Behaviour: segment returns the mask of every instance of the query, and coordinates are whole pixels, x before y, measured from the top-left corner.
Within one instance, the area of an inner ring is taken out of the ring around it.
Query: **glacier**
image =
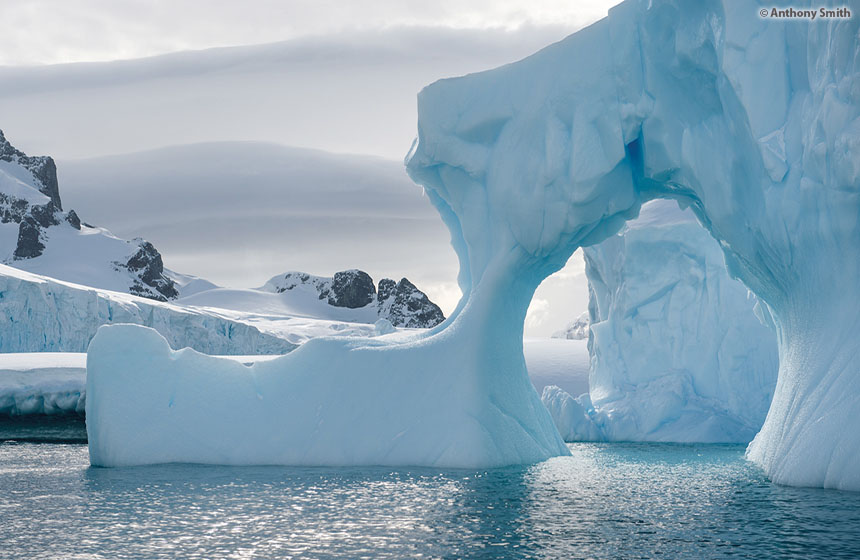
[[[418,139],[407,157],[407,172],[422,186],[448,226],[460,264],[461,302],[445,323],[409,341],[316,339],[285,356],[248,369],[186,350],[174,352],[156,332],[133,326],[102,326],[91,343],[88,356],[87,412],[91,462],[101,466],[173,461],[241,463],[433,465],[482,467],[536,461],[569,452],[527,378],[522,349],[523,320],[533,292],[545,277],[561,268],[577,247],[593,245],[616,233],[651,198],[676,198],[689,206],[723,250],[728,269],[756,294],[775,325],[780,363],[773,403],[747,454],[777,483],[860,490],[860,422],[856,332],[860,322],[857,274],[860,270],[860,164],[860,45],[857,18],[820,20],[813,23],[758,18],[759,5],[713,1],[629,0],[611,9],[608,17],[521,61],[489,71],[436,82],[418,94]]]
[[[116,323],[134,323],[154,328],[165,336],[175,348],[190,347],[209,354],[238,355],[261,354],[283,354],[296,348],[297,344],[243,322],[222,316],[209,310],[183,307],[146,298],[79,285],[34,274],[0,264],[0,353],[43,352],[85,352],[100,325]]]
[[[643,205],[638,218],[627,223],[622,232],[584,250],[590,298],[586,329],[589,325],[590,382],[587,396],[549,388],[542,396],[565,440],[749,443],[761,428],[772,399],[778,368],[776,334],[755,316],[759,303],[739,281],[729,278],[720,246],[700,225],[690,210],[681,210],[674,200],[654,200]]]

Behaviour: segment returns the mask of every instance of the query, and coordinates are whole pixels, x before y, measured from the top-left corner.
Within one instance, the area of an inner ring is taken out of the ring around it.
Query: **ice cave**
[[[857,17],[804,24],[790,20],[762,20],[755,5],[715,1],[629,0],[611,9],[608,17],[523,60],[489,71],[436,82],[418,94],[418,140],[407,157],[408,174],[423,187],[448,227],[460,262],[459,284],[465,296],[445,323],[411,339],[314,339],[286,356],[250,367],[187,350],[173,351],[155,330],[126,325],[102,327],[89,347],[86,414],[92,465],[107,466],[176,462],[233,464],[495,466],[538,461],[569,452],[527,377],[522,350],[523,321],[534,290],[545,277],[561,268],[576,248],[596,244],[619,230],[649,200],[668,197],[689,208],[722,249],[730,272],[755,293],[778,335],[779,371],[773,400],[763,427],[746,452],[777,483],[860,490],[860,383],[857,334],[860,321],[860,45]]]

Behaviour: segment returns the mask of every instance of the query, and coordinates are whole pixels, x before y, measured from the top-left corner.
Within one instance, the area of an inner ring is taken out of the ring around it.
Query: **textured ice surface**
[[[529,301],[540,280],[560,269],[578,246],[592,245],[615,233],[649,198],[672,197],[686,201],[723,248],[729,269],[763,300],[778,332],[780,368],[773,404],[749,454],[778,483],[860,489],[860,414],[860,378],[857,374],[860,252],[860,159],[859,18],[808,23],[757,17],[759,6],[742,3],[630,0],[611,9],[609,17],[513,65],[433,84],[419,94],[419,141],[408,158],[409,175],[422,184],[449,228],[460,262],[459,280],[464,296],[451,318],[430,333],[411,342],[315,340],[295,352],[251,370],[187,352],[172,354],[158,335],[141,327],[104,327],[90,345],[88,400],[92,463],[108,465],[164,461],[412,464],[482,466],[532,461],[568,451],[527,379],[521,347],[522,327]],[[130,408],[114,405],[132,394],[138,397]]]
[[[584,250],[590,291],[591,353],[590,395],[575,400],[573,391],[566,398],[555,391],[545,395],[544,403],[549,407],[563,437],[568,440],[592,439],[616,441],[749,442],[761,428],[772,398],[778,367],[776,335],[754,315],[755,300],[744,285],[728,276],[719,244],[700,226],[690,210],[681,211],[673,200],[655,200],[644,205],[638,218],[627,225],[623,232]]]
[[[387,343],[380,339],[317,338],[309,341],[288,355],[249,366],[187,350],[173,351],[156,331],[135,325],[102,326],[90,346],[87,363],[86,413],[91,464],[109,466],[172,462],[233,464],[489,466],[532,461],[567,450],[525,375],[521,380],[525,385],[510,387],[512,395],[496,395],[486,387],[493,381],[463,374],[465,354],[439,351],[456,348],[449,339],[454,329],[408,343]],[[519,396],[534,395],[529,410],[513,417],[505,407]],[[477,331],[470,338],[467,343],[478,344]],[[544,447],[541,440],[557,445]]]
[[[419,142],[409,161],[410,173],[425,187],[448,221],[460,256],[464,290],[473,294],[492,292],[499,276],[515,277],[525,285],[560,268],[574,248],[600,242],[637,214],[642,201],[669,196],[688,204],[723,248],[728,268],[756,294],[775,323],[781,365],[774,397],[763,428],[749,448],[749,457],[780,483],[860,489],[860,414],[857,329],[860,325],[860,227],[860,111],[858,19],[819,19],[813,23],[757,17],[760,6],[735,2],[642,1],[628,1],[611,9],[609,17],[517,63],[483,73],[437,82],[419,95]]]
[[[4,353],[0,355],[0,415],[53,414],[76,412],[83,413],[85,404],[84,387],[86,377],[85,360],[84,354],[67,353],[12,354]]]
[[[0,353],[0,415],[47,415],[61,413],[84,412],[86,393],[86,354],[69,352],[32,352],[28,353]],[[525,339],[524,344],[525,355],[530,378],[539,393],[546,386],[554,383],[573,393],[580,393],[588,388],[588,356],[584,341],[561,341],[542,339]],[[399,332],[385,319],[379,319],[371,332],[357,333],[353,331],[352,336],[381,336]],[[277,355],[232,355],[225,358],[246,365],[276,359]],[[314,338],[318,331],[304,324],[290,326],[292,333],[304,337],[304,341]]]
[[[190,347],[210,354],[280,354],[295,349],[295,344],[272,334],[262,332],[254,326],[204,310],[183,307],[125,294],[87,287],[32,274],[0,264],[0,353],[15,352],[84,352],[100,324],[132,323],[145,325],[156,329],[166,337],[175,348]]]
[[[66,352],[37,352],[33,353],[0,353],[0,415],[45,415],[75,413],[83,414],[85,409],[86,391],[86,354]],[[226,358],[247,365],[275,358],[271,355],[260,355],[240,356],[236,355]]]

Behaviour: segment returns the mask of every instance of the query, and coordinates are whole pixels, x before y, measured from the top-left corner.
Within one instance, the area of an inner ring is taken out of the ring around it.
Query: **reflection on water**
[[[743,458],[743,447],[604,444],[571,444],[573,457],[558,458],[533,466],[480,471],[423,469],[349,468],[222,467],[179,465],[117,469],[90,469],[85,445],[0,444],[0,557],[101,558],[586,558],[857,557],[860,553],[860,494],[774,486]]]

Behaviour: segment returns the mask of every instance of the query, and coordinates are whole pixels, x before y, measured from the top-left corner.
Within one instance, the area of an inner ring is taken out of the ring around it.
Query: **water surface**
[[[573,457],[557,458],[533,466],[481,471],[425,469],[353,468],[220,467],[187,465],[105,469],[89,467],[86,445],[5,442],[0,447],[0,558],[703,558],[860,558],[860,494],[825,490],[786,488],[770,484],[758,469],[743,460],[743,446],[691,446],[643,444],[572,444]]]

